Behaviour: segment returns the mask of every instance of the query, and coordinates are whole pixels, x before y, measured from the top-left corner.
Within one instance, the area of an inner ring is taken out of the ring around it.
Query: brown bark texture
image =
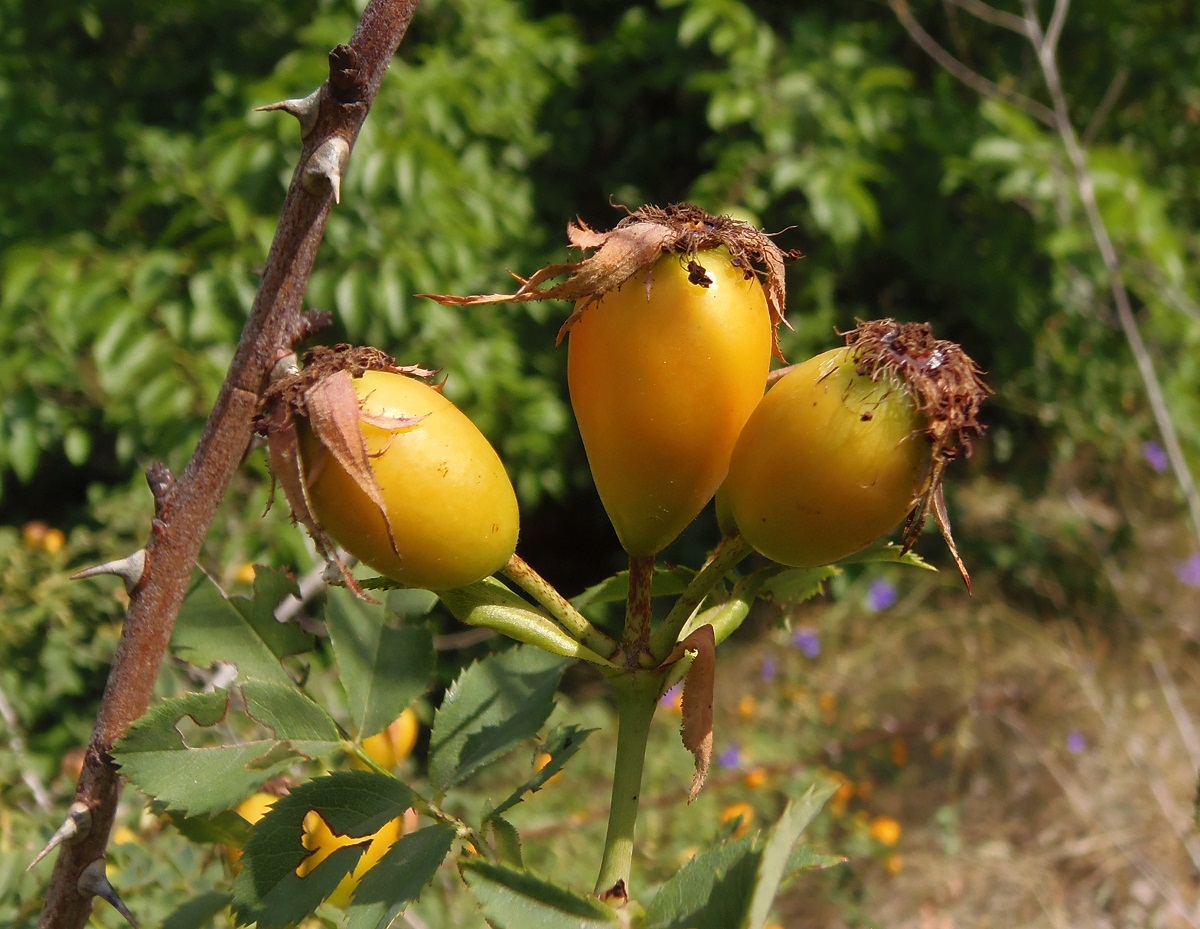
[[[330,74],[291,182],[253,306],[228,373],[199,442],[183,472],[174,480],[164,467],[152,468],[148,476],[155,499],[155,514],[146,548],[145,569],[134,589],[74,799],[90,810],[90,826],[60,848],[39,924],[40,929],[83,929],[92,910],[95,888],[86,876],[82,888],[79,880],[91,863],[103,858],[122,786],[110,754],[114,742],[149,706],[155,682],[194,565],[218,505],[249,446],[259,396],[274,365],[315,328],[314,318],[301,312],[302,301],[335,194],[335,186],[314,184],[305,171],[314,155],[334,151],[329,142],[340,137],[351,150],[391,61],[415,12],[419,0],[371,0],[349,44],[339,46],[330,53]]]

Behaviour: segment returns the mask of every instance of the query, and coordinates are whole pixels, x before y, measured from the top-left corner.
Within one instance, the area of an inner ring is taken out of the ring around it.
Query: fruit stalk
[[[651,724],[666,675],[661,672],[640,671],[618,675],[611,679],[616,696],[618,725],[617,744],[609,818],[601,866],[595,887],[596,895],[618,899],[628,894],[644,764]]]
[[[752,551],[751,546],[739,535],[725,535],[718,544],[701,570],[687,586],[651,639],[650,652],[658,661],[662,661],[671,652],[683,629],[705,598],[726,575]]]
[[[516,584],[558,621],[569,634],[592,651],[604,658],[611,658],[618,645],[606,634],[594,626],[577,610],[548,582],[520,556],[513,554],[501,572]]]
[[[640,661],[649,644],[651,619],[651,592],[655,560],[655,555],[631,555],[629,561],[629,586],[625,624],[621,645],[626,667],[632,670],[640,667]]]

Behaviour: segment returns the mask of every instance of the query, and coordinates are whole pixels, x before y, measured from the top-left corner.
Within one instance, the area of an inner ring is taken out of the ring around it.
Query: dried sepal
[[[694,757],[695,771],[689,793],[689,803],[696,799],[706,780],[711,761],[713,741],[713,710],[716,662],[716,640],[713,626],[705,623],[680,641],[660,667],[664,668],[681,660],[689,653],[695,654],[684,678],[681,733],[684,746]]]
[[[957,343],[935,338],[928,323],[901,323],[891,318],[859,323],[854,330],[842,334],[851,350],[858,374],[877,382],[885,377],[902,385],[926,421],[925,436],[931,447],[930,467],[917,493],[902,533],[902,552],[908,552],[916,542],[931,511],[966,586],[971,591],[970,577],[954,541],[943,493],[945,469],[953,459],[971,456],[973,440],[986,430],[977,417],[981,404],[992,392],[982,378],[980,369]]]
[[[314,474],[306,473],[300,450],[297,420],[304,419],[326,455],[331,455],[352,478],[378,510],[384,522],[393,551],[400,557],[387,515],[383,494],[372,468],[359,423],[364,420],[377,427],[392,431],[411,427],[423,418],[364,412],[352,380],[368,370],[381,370],[421,378],[433,377],[435,372],[416,366],[397,366],[391,357],[376,349],[339,345],[332,348],[318,347],[307,352],[302,370],[276,378],[264,392],[256,424],[257,432],[267,440],[270,470],[289,503],[293,520],[305,526],[322,556],[336,568],[344,584],[360,598],[372,600],[359,585],[331,539],[314,514],[307,487]],[[307,462],[313,473],[320,474],[321,461]]]
[[[704,251],[723,246],[732,254],[735,265],[743,269],[747,278],[756,275],[762,279],[772,323],[773,353],[781,358],[776,328],[785,321],[784,262],[800,254],[782,251],[769,236],[749,224],[726,216],[715,216],[692,204],[677,204],[666,207],[644,206],[630,213],[608,232],[598,232],[580,221],[569,223],[567,233],[570,246],[594,253],[578,261],[546,265],[527,278],[514,275],[520,286],[514,294],[491,294],[468,296],[423,294],[447,305],[471,305],[563,299],[577,301],[577,308],[557,333],[559,344],[591,303],[653,266],[662,256],[674,254],[687,261],[692,281],[706,287],[707,276],[695,256]],[[546,287],[549,281],[566,276],[566,280]]]

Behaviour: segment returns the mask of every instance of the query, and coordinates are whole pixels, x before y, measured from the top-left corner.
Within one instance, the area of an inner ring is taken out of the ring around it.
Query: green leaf
[[[446,824],[438,823],[403,837],[364,877],[356,891],[349,910],[348,929],[372,929],[389,926],[431,881],[448,853],[456,835],[456,829]]]
[[[274,610],[286,595],[297,592],[294,582],[279,572],[261,567],[256,570],[253,600],[242,597],[227,598],[211,578],[204,572],[198,571],[181,608],[172,637],[172,646],[176,655],[183,660],[204,667],[223,661],[237,666],[239,680],[257,679],[291,685],[291,678],[280,662],[284,657],[313,649],[316,640],[295,626],[275,621]]]
[[[69,462],[77,467],[81,467],[86,463],[91,451],[91,435],[85,430],[79,427],[72,427],[65,432],[63,438],[63,451]]]
[[[747,914],[741,925],[742,929],[758,929],[765,924],[782,881],[790,871],[793,850],[804,830],[837,788],[834,784],[811,787],[803,797],[788,804],[780,818],[768,832],[762,850]]]
[[[741,925],[753,887],[760,856],[753,836],[749,836],[704,850],[695,856],[669,881],[658,892],[647,909],[645,923],[646,929],[726,929]]]
[[[242,869],[234,881],[234,913],[241,924],[256,922],[259,929],[283,929],[300,921],[333,892],[342,878],[353,869],[366,847],[366,842],[336,851],[304,878],[296,876],[296,869],[310,852],[301,845],[304,818],[311,809],[318,812],[336,836],[369,837],[420,799],[409,787],[392,777],[371,772],[337,772],[302,784],[280,799],[253,828],[241,859]]]
[[[797,845],[792,850],[788,863],[785,874],[791,876],[801,871],[814,870],[821,870],[846,864],[849,859],[845,856],[820,852],[810,845]]]
[[[629,588],[629,571],[621,571],[593,586],[588,588],[571,600],[572,605],[582,612],[591,606],[609,602],[623,602],[627,600]],[[683,592],[696,573],[690,569],[678,566],[655,566],[651,587],[651,596],[677,595]]]
[[[518,868],[524,867],[521,841],[518,830],[507,820],[492,813],[485,818],[487,829],[492,841],[492,847],[498,860]]]
[[[488,922],[496,929],[592,929],[619,925],[616,915],[610,908],[593,897],[584,895],[527,871],[493,861],[474,858],[462,861],[459,870]]]
[[[11,424],[7,448],[7,464],[14,472],[22,483],[28,483],[36,472],[41,450],[35,424],[29,419],[15,419]]]
[[[841,569],[834,564],[812,568],[786,568],[766,580],[760,589],[760,595],[776,602],[794,605],[805,601],[820,593],[825,582],[831,578],[841,574]]]
[[[431,591],[413,588],[402,588],[390,591],[386,599],[387,609],[405,621],[414,620],[428,615],[436,605],[438,601],[438,595]]]
[[[193,843],[230,845],[241,848],[249,835],[250,825],[242,816],[231,810],[226,810],[211,816],[188,816],[176,810],[163,810],[172,826]],[[156,803],[151,807],[162,805]]]
[[[902,546],[890,542],[883,544],[878,544],[840,560],[838,564],[873,563],[886,563],[901,564],[934,572],[938,569],[927,562],[914,551],[904,552]]]
[[[431,632],[425,625],[393,626],[388,610],[381,604],[369,604],[343,589],[331,588],[328,594],[325,616],[341,681],[347,696],[350,714],[360,738],[370,736],[384,729],[426,689],[435,669],[436,661]]]
[[[508,651],[491,655],[469,666],[451,686],[434,720],[429,753],[429,779],[438,789],[445,790],[464,780],[485,764],[508,752],[524,739],[533,737],[552,711],[554,693],[567,663],[561,658],[532,647],[519,647]]]
[[[718,845],[695,856],[656,895],[646,911],[645,929],[757,929],[764,925],[782,880],[799,870],[842,863],[842,859],[795,847],[800,835],[837,787],[830,785],[812,788],[799,800],[790,802],[778,821],[769,831]]]
[[[230,691],[191,694],[162,701],[151,708],[118,743],[113,753],[127,779],[171,809],[192,815],[216,813],[233,807],[268,778],[288,768],[297,760],[328,755],[342,746],[336,725],[326,712],[293,686],[260,681],[248,683],[239,687],[246,714],[255,722],[272,730],[269,737],[240,742],[190,747],[177,727],[187,718],[200,727],[214,727],[225,720],[230,708]]]
[[[161,929],[205,929],[214,924],[215,917],[229,905],[233,898],[231,894],[214,890],[210,890],[200,894],[177,907],[162,923]]]
[[[537,790],[564,767],[566,762],[581,748],[585,739],[596,729],[582,729],[575,725],[556,726],[541,749],[550,755],[550,760],[528,780],[489,813],[486,819],[497,817],[522,801],[526,794]]]

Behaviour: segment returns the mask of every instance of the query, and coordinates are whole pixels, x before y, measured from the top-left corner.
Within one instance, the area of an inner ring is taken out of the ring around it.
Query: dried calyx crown
[[[783,252],[769,236],[750,224],[724,215],[713,215],[692,204],[677,204],[666,207],[644,206],[630,212],[606,233],[593,230],[580,219],[569,224],[566,232],[571,246],[592,254],[578,261],[550,264],[526,278],[514,275],[520,286],[514,294],[489,294],[470,296],[424,294],[446,305],[470,305],[563,299],[577,301],[576,309],[557,334],[560,343],[579,317],[595,301],[654,265],[664,255],[678,255],[687,260],[690,281],[702,287],[712,283],[696,256],[705,251],[724,246],[747,277],[757,276],[762,280],[772,324],[773,353],[782,359],[775,330],[784,322],[785,298],[784,261],[799,257],[799,252]],[[548,283],[564,276],[566,280],[554,284]]]
[[[305,525],[323,557],[335,564],[346,586],[364,599],[372,599],[366,596],[338,552],[337,547],[317,519],[310,504],[306,470],[301,458],[296,419],[303,419],[323,448],[348,472],[383,516],[395,555],[400,556],[387,518],[383,493],[376,478],[359,425],[362,420],[388,430],[402,429],[418,423],[422,417],[393,416],[363,411],[353,380],[369,370],[385,371],[421,379],[432,378],[437,372],[416,366],[398,366],[391,357],[376,348],[342,345],[312,348],[306,355],[301,370],[277,378],[264,391],[256,421],[256,431],[267,440],[271,471],[289,503],[293,520]]]
[[[969,591],[971,586],[969,575],[955,545],[943,493],[944,470],[951,460],[971,455],[973,440],[986,429],[978,420],[979,406],[992,392],[983,381],[978,366],[957,343],[935,338],[928,323],[901,323],[891,318],[859,323],[855,329],[843,334],[858,374],[876,382],[885,379],[898,384],[909,395],[926,423],[924,433],[931,446],[930,464],[902,533],[903,550],[909,551],[920,534],[931,510]]]

